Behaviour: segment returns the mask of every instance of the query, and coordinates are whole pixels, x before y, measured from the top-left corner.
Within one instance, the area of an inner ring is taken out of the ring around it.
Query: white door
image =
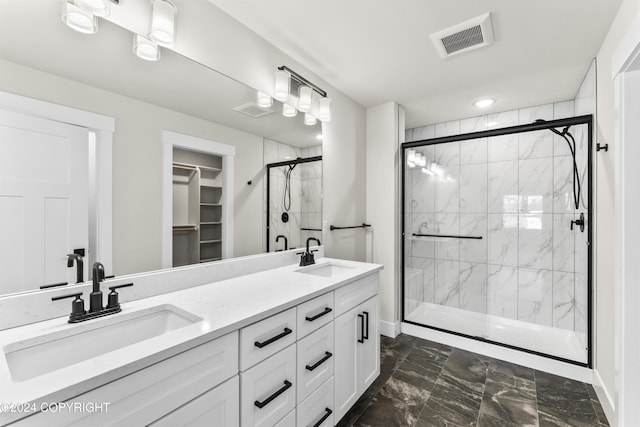
[[[67,268],[66,255],[78,248],[88,249],[88,199],[89,195],[88,152],[88,129],[8,111],[0,110],[0,272],[0,294],[38,289],[42,285],[60,282],[76,283],[76,268]]]

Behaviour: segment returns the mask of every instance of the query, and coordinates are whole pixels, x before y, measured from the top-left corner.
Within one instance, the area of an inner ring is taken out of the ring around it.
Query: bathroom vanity
[[[378,291],[378,272],[383,266],[321,257],[316,264],[304,267],[293,264],[123,303],[121,313],[73,325],[67,323],[67,318],[57,318],[0,331],[0,342],[3,352],[0,362],[0,424],[26,426],[77,425],[139,425],[170,426],[187,425],[248,426],[334,426],[379,374]]]

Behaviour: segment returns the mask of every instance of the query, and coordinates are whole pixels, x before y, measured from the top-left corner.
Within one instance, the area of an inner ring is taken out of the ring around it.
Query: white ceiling
[[[405,107],[407,128],[562,100],[573,99],[591,61],[595,57],[622,0],[324,0],[320,1],[288,0],[267,1],[261,0],[208,0],[254,31],[364,107],[373,106],[395,100]],[[439,57],[430,39],[430,34],[480,15],[491,11],[495,40],[493,45],[444,60]],[[498,99],[490,109],[479,110],[471,104],[484,96]]]

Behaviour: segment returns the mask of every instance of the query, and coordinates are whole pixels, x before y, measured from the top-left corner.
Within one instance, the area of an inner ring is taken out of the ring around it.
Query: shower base
[[[587,363],[586,335],[572,331],[491,315],[484,314],[430,303],[421,303],[405,317],[406,321],[485,340],[580,363]]]

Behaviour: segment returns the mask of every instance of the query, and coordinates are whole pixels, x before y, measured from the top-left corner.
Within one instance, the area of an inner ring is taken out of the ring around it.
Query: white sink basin
[[[60,331],[42,335],[7,345],[3,349],[12,379],[16,381],[25,381],[108,353],[201,321],[201,318],[171,305],[161,305],[128,313],[91,320]]]
[[[332,277],[352,272],[355,268],[339,264],[331,263],[323,263],[325,264],[320,264],[303,268],[295,271],[302,273],[309,274],[326,277]]]

